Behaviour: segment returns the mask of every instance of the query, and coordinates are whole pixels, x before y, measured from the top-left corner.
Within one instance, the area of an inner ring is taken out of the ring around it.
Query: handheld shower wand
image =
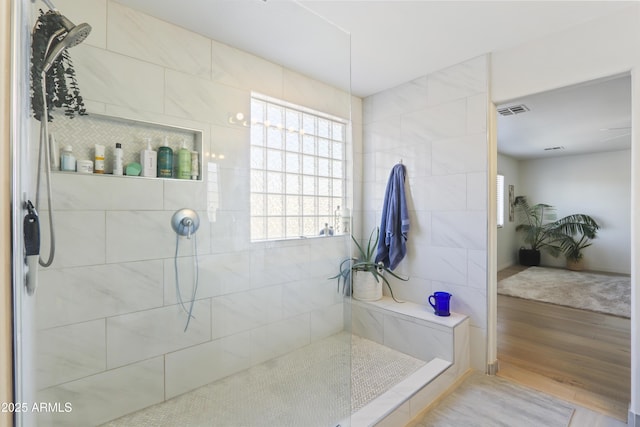
[[[51,169],[48,122],[49,118],[47,100],[47,73],[66,49],[75,46],[85,40],[91,31],[91,25],[84,23],[76,25],[58,11],[49,0],[42,0],[51,11],[42,16],[38,20],[45,20],[56,29],[49,38],[44,52],[43,67],[40,76],[40,89],[42,97],[42,109],[40,117],[40,141],[36,182],[36,208],[40,209],[39,199],[40,194],[42,162],[44,156],[44,170],[46,182],[50,238],[50,246],[49,255],[46,261],[38,254],[38,263],[45,268],[52,264],[55,254],[55,242],[51,182]],[[28,289],[31,296],[35,291],[37,280],[37,269],[32,264],[27,277]],[[32,248],[30,258],[32,261],[35,252]],[[31,228],[35,227],[32,220]]]

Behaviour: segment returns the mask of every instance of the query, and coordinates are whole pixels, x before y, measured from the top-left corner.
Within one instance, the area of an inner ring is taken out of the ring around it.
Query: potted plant
[[[519,260],[522,265],[532,266],[540,264],[540,251],[545,250],[556,257],[563,253],[568,258],[575,259],[582,256],[580,252],[584,247],[590,246],[589,239],[594,239],[599,226],[593,218],[584,214],[574,214],[555,220],[555,207],[545,204],[529,205],[525,196],[518,196],[513,203],[521,217],[521,223],[516,227],[516,231],[525,232],[524,241],[530,245],[530,249],[521,248],[519,254]],[[578,241],[574,238],[578,235],[582,236]]]
[[[524,233],[524,242],[529,245],[529,248],[520,248],[519,253],[519,261],[521,265],[530,266],[536,266],[540,264],[540,250],[546,249],[555,254],[560,251],[549,245],[548,236],[550,229],[544,225],[555,219],[555,207],[545,204],[538,204],[530,206],[525,196],[517,196],[514,201],[514,206],[520,219],[520,224],[516,226],[516,231]]]
[[[565,233],[565,237],[560,243],[561,251],[565,256],[567,264],[567,268],[571,270],[578,271],[583,270],[583,260],[584,256],[582,250],[592,245],[591,240],[595,238],[600,227],[594,219],[587,215],[580,215],[578,219],[582,226],[567,226]]]
[[[367,301],[373,301],[382,298],[382,283],[386,285],[392,297],[396,302],[400,302],[395,297],[390,282],[384,275],[387,273],[396,278],[407,282],[409,278],[404,278],[394,273],[382,263],[375,263],[375,256],[379,239],[379,229],[375,228],[371,233],[368,239],[366,247],[361,246],[356,239],[352,236],[351,237],[358,251],[358,256],[345,259],[340,263],[338,274],[329,279],[338,279],[338,291],[340,292],[342,283],[342,293],[345,295],[351,295],[356,299]]]

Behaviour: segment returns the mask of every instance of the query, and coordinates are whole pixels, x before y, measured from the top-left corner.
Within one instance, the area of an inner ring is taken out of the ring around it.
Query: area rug
[[[498,282],[498,294],[550,303],[623,317],[630,318],[630,299],[631,289],[630,276],[571,271],[559,268],[531,267],[525,270]]]
[[[567,427],[570,422],[574,409],[566,403],[543,393],[518,385],[501,378],[478,373],[474,373],[439,404],[427,413],[414,427],[494,427],[498,426],[511,427]]]

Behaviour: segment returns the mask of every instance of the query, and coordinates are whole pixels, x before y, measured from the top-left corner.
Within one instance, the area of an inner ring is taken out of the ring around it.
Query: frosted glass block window
[[[251,241],[274,240],[318,236],[328,225],[331,233],[340,234],[340,206],[344,206],[345,182],[345,159],[347,123],[343,120],[323,113],[252,93],[251,110],[250,187],[251,191]]]

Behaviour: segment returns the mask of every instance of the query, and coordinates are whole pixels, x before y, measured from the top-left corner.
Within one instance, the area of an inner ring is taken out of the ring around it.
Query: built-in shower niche
[[[50,133],[54,136],[59,154],[65,146],[71,146],[76,160],[94,160],[95,153],[94,148],[96,144],[104,145],[105,149],[105,176],[113,173],[116,143],[120,143],[123,151],[123,161],[124,167],[133,162],[141,163],[140,152],[147,147],[146,138],[150,139],[152,149],[156,151],[162,146],[166,137],[174,156],[173,167],[173,178],[162,179],[177,179],[177,163],[178,152],[184,141],[188,150],[198,152],[198,168],[197,181],[203,180],[202,174],[203,154],[203,132],[199,130],[178,127],[160,123],[146,122],[127,118],[91,113],[90,114],[69,119],[65,117],[59,117],[49,124]]]

